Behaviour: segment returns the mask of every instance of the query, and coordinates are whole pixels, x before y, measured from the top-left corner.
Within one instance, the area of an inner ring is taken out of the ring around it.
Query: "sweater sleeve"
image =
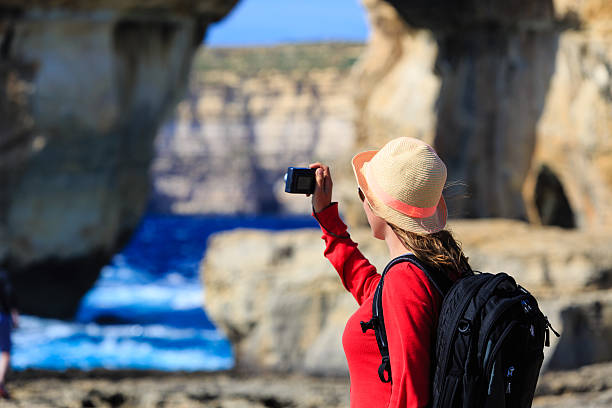
[[[433,291],[425,275],[416,267],[409,263],[403,263],[393,267],[386,275],[382,298],[386,331],[388,340],[392,379],[392,392],[388,408],[424,407],[428,405],[430,396],[430,382],[432,335],[435,329],[437,314],[441,300],[438,294]]]
[[[322,238],[325,242],[326,246],[324,252],[325,257],[330,261],[338,273],[344,286],[354,297],[360,306],[374,292],[378,283],[380,276],[374,267],[357,248],[358,244],[351,240],[347,232],[347,227],[342,221],[339,216],[337,203],[333,203],[317,214],[313,214],[319,222],[323,233]]]

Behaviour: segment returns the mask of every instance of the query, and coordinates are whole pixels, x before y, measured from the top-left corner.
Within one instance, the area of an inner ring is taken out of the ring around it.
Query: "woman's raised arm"
[[[313,206],[313,214],[321,226],[326,247],[324,253],[325,257],[329,260],[337,271],[345,288],[351,293],[360,305],[373,293],[380,278],[375,268],[358,249],[356,243],[350,239],[346,226],[339,217],[337,203],[331,202],[333,184],[329,167],[320,163],[310,164],[310,168],[316,168],[316,185],[312,200]]]

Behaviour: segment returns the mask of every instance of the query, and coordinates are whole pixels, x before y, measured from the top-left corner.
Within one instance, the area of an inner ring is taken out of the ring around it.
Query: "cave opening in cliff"
[[[562,184],[557,176],[548,166],[543,165],[539,171],[536,183],[535,192],[535,202],[542,224],[545,225],[557,226],[569,229],[576,227],[575,216],[566,195]]]

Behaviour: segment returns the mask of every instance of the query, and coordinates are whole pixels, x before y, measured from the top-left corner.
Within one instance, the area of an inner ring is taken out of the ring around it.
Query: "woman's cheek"
[[[369,205],[365,200],[363,203],[364,210],[369,224],[371,228],[372,234],[375,238],[379,239],[384,240],[385,236],[385,227],[386,223],[379,217],[374,214],[371,209]]]

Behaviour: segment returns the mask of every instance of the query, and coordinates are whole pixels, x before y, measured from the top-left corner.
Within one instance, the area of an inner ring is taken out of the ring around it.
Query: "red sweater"
[[[430,350],[441,303],[441,298],[422,270],[407,262],[398,263],[387,272],[382,299],[391,366],[392,383],[383,383],[377,375],[381,359],[373,329],[363,334],[359,322],[371,320],[373,295],[381,276],[357,248],[357,244],[349,238],[340,238],[330,235],[328,231],[340,236],[345,236],[347,228],[339,217],[337,202],[316,214],[321,224],[326,247],[324,254],[338,272],[344,286],[354,297],[360,306],[347,322],[342,340],[349,367],[351,386],[350,396],[351,408],[388,408],[424,407],[428,404],[430,396]]]

